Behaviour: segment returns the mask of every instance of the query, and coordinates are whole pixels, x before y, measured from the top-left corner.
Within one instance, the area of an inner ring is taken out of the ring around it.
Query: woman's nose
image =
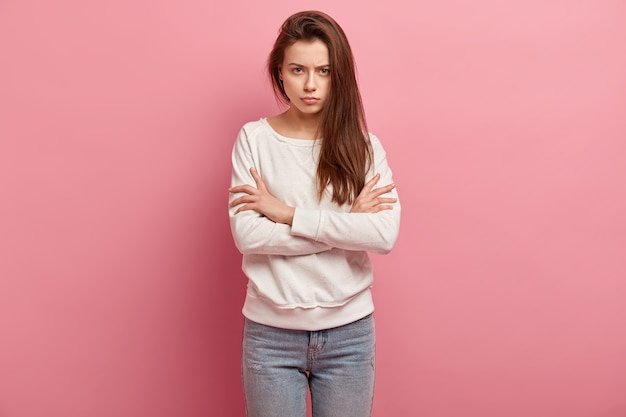
[[[316,85],[315,78],[313,74],[312,74],[308,76],[304,87],[306,91],[315,91],[316,89]]]

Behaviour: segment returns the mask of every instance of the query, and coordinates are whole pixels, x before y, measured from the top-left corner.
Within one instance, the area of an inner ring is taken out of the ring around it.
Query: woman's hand
[[[250,168],[250,172],[256,184],[256,188],[250,185],[239,185],[229,189],[229,193],[243,193],[247,194],[232,201],[229,206],[231,208],[241,205],[234,214],[247,210],[253,210],[265,216],[276,223],[292,224],[295,208],[287,205],[272,195],[267,188],[266,184],[254,168]]]
[[[395,188],[395,184],[389,184],[378,188],[374,188],[380,178],[380,174],[377,174],[365,184],[362,190],[355,200],[350,211],[352,213],[375,213],[384,210],[388,210],[394,208],[390,204],[396,203],[397,199],[395,198],[382,198],[380,196],[389,192]]]

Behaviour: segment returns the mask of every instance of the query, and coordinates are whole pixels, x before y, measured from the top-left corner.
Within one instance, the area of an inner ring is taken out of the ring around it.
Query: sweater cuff
[[[317,240],[318,232],[321,222],[321,210],[297,208],[295,208],[294,215],[291,227],[291,235],[305,237],[310,239]]]

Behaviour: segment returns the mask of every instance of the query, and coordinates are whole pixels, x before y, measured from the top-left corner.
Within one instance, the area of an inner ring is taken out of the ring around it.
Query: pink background
[[[228,226],[226,205],[232,143],[242,123],[279,111],[264,75],[264,62],[280,24],[291,12],[313,8],[328,11],[345,28],[355,52],[370,129],[385,143],[403,204],[401,236],[392,254],[375,257],[379,365],[375,405],[375,416],[474,417],[626,417],[626,3],[622,1],[404,1],[362,2],[273,0],[261,2],[151,1],[3,0],[0,11],[0,417],[244,416],[239,366],[244,280]]]

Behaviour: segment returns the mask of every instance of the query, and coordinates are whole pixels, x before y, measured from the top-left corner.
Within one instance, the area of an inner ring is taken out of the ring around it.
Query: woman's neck
[[[268,120],[273,128],[279,133],[285,136],[294,138],[311,139],[311,140],[318,139],[319,129],[320,114],[304,114],[290,107],[288,110],[280,114],[269,119]]]

